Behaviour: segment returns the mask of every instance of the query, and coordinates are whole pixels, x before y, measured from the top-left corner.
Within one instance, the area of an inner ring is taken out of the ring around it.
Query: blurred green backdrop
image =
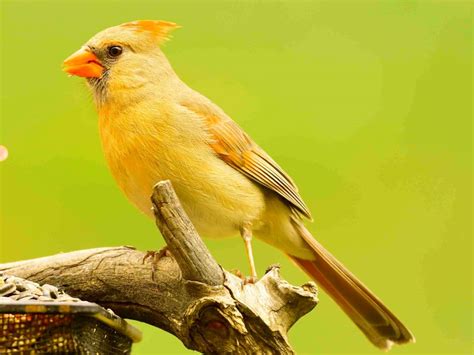
[[[472,2],[448,1],[270,1],[2,1],[2,75],[0,143],[9,147],[10,158],[0,164],[0,211],[1,243],[0,262],[36,257],[76,249],[131,244],[143,250],[160,248],[164,244],[153,223],[135,210],[119,192],[105,165],[98,136],[96,114],[84,81],[61,73],[61,61],[101,29],[131,20],[152,18],[174,21],[182,25],[164,51],[184,81],[219,104],[294,177],[317,222],[310,227],[323,243],[369,285],[402,318],[417,336],[417,344],[394,349],[393,353],[471,353],[472,335],[471,157],[472,41]],[[322,293],[320,305],[290,331],[290,339],[299,353],[378,353],[327,297]],[[134,347],[136,354],[186,352],[177,340],[160,330],[139,323],[145,340]],[[237,239],[207,242],[214,255],[226,268],[248,270],[242,241]],[[302,283],[308,279],[277,251],[256,241],[255,252],[260,273],[268,264],[280,262],[284,277],[294,283]]]

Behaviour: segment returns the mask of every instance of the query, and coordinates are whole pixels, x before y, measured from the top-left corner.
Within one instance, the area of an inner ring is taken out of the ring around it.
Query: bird
[[[383,350],[389,350],[393,344],[415,342],[413,334],[384,304],[380,299],[314,238],[304,224],[304,219],[312,220],[311,214],[291,177],[234,121],[216,104],[184,83],[175,72],[162,49],[164,43],[170,39],[172,31],[180,27],[173,22],[158,20],[138,20],[110,27],[96,34],[63,62],[63,70],[68,74],[85,78],[90,89],[98,112],[100,137],[106,161],[113,176],[126,197],[145,214],[153,218],[150,199],[153,187],[159,180],[170,180],[185,211],[201,236],[217,239],[241,234],[250,265],[251,277],[257,278],[251,243],[253,236],[279,249],[321,286],[374,345]]]

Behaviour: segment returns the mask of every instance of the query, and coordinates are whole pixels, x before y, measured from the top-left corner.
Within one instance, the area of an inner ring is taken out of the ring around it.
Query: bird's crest
[[[148,32],[153,34],[160,43],[170,39],[170,35],[171,31],[181,27],[175,23],[166,21],[156,20],[139,20],[122,24],[121,27],[129,28],[137,32]]]

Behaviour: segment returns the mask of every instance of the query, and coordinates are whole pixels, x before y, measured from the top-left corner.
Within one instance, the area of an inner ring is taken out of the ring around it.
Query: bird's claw
[[[258,279],[256,275],[252,276],[246,276],[238,269],[233,269],[229,272],[241,279],[243,285],[251,284],[255,284],[258,280]]]
[[[247,276],[243,278],[243,285],[251,284],[255,284],[258,280],[256,276]]]
[[[143,264],[149,259],[151,259],[152,267],[152,280],[155,281],[156,264],[157,265],[159,260],[164,257],[171,257],[172,255],[167,246],[164,246],[163,248],[158,251],[155,250],[147,251],[145,255],[142,260],[142,264]]]
[[[163,248],[158,251],[155,250],[147,251],[145,255],[142,260],[143,265],[147,259],[151,259],[153,263],[157,263],[161,258],[166,257],[171,257],[171,253],[166,245]]]
[[[242,273],[239,269],[234,269],[230,270],[230,272],[231,273],[236,276],[242,280],[246,279],[245,278]]]

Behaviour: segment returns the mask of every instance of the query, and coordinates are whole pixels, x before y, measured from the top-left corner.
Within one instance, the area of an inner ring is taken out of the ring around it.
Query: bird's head
[[[172,69],[160,49],[160,45],[169,38],[169,33],[174,29],[179,27],[174,23],[165,21],[141,20],[126,23],[105,29],[94,36],[83,46],[64,61],[63,70],[69,74],[87,78],[88,82],[92,88],[96,100],[103,101],[110,91],[138,87],[148,80],[155,80],[159,76],[167,75]]]

